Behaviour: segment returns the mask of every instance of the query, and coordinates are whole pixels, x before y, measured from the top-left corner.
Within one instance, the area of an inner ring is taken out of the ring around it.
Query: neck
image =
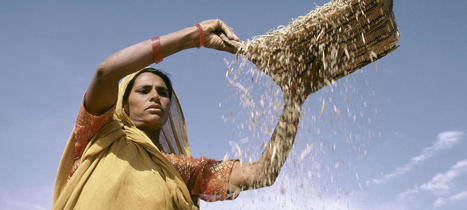
[[[155,130],[147,129],[140,128],[151,140],[158,148],[158,149],[162,151],[162,146],[159,141],[160,131],[160,129]]]

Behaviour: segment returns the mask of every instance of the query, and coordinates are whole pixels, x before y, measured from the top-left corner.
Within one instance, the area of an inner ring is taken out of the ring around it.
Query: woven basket
[[[305,74],[311,86],[312,92],[316,91],[338,79],[343,77],[384,56],[396,49],[399,35],[392,8],[393,0],[332,0],[332,1],[292,21],[289,25],[280,27],[275,30],[241,43],[238,54],[253,62],[257,67],[268,75],[282,88],[289,86]]]

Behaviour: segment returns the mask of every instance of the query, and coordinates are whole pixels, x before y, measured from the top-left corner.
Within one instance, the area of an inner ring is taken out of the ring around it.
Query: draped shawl
[[[60,162],[55,182],[52,209],[192,209],[197,207],[191,198],[188,190],[180,175],[173,166],[161,153],[147,135],[136,127],[123,109],[123,96],[129,83],[139,72],[136,72],[127,76],[120,82],[117,102],[112,120],[102,127],[95,136],[91,138],[82,155],[80,165],[71,177],[67,177],[74,162],[74,149],[75,141],[73,131],[70,136]],[[162,127],[160,141],[165,152],[180,155],[190,156],[190,152],[183,113],[175,93],[172,96],[168,122]]]

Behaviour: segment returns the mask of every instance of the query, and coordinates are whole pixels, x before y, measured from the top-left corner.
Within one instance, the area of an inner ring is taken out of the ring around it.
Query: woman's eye
[[[139,93],[145,94],[149,92],[147,89],[141,89],[136,91]]]
[[[160,94],[160,95],[165,97],[168,96],[168,93],[164,91],[163,90]]]

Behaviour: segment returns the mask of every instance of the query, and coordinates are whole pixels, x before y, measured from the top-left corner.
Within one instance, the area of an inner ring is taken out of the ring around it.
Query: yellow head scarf
[[[80,165],[71,178],[66,180],[71,169],[73,162],[75,140],[72,132],[68,141],[59,166],[55,183],[53,201],[53,209],[191,209],[196,208],[190,196],[188,189],[177,171],[164,157],[159,150],[143,131],[138,130],[123,109],[123,95],[129,83],[139,72],[135,72],[122,80],[119,86],[119,93],[113,120],[104,126],[89,142],[82,156]],[[164,151],[190,156],[185,124],[182,110],[175,94],[173,93],[170,110],[169,119],[162,129],[160,140]]]

